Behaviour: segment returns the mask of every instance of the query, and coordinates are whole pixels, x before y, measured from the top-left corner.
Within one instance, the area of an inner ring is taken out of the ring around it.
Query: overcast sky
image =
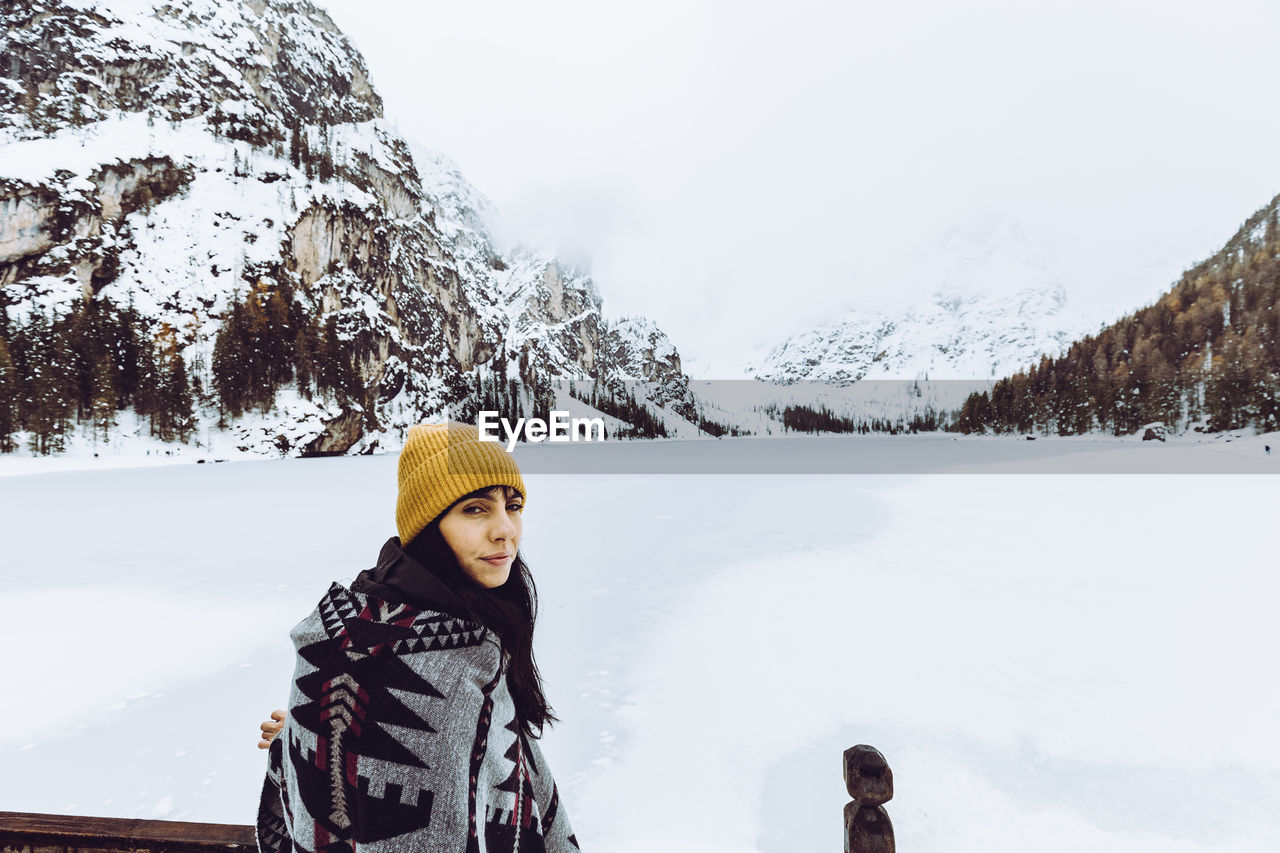
[[[389,117],[411,139],[449,153],[472,183],[494,201],[512,232],[589,261],[608,315],[645,314],[666,330],[686,358],[721,365],[881,293],[928,293],[937,283],[916,280],[905,257],[936,244],[944,230],[982,219],[1015,222],[1062,281],[1077,312],[1110,318],[1149,302],[1186,268],[1218,248],[1246,218],[1280,191],[1275,33],[1280,32],[1280,4],[1264,2],[997,2],[751,2],[563,0],[320,0],[365,56]]]

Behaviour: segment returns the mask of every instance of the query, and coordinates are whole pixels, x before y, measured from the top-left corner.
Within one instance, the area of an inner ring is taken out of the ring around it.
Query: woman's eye
[[[472,510],[483,511],[483,507],[477,505],[473,505],[464,509],[464,513],[471,513]]]
[[[512,504],[508,506],[508,509],[514,511],[519,512],[523,510],[523,504]]]

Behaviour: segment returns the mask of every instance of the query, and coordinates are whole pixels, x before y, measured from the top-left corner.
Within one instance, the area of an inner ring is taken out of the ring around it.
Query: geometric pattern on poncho
[[[487,739],[490,726],[494,701],[492,695],[501,677],[500,671],[489,682],[482,686],[483,703],[479,714],[470,756],[468,798],[468,833],[466,853],[479,853],[480,849],[479,831],[477,825],[478,780],[480,775],[482,762],[488,749]]]
[[[414,632],[412,614],[396,619],[405,606],[371,605],[361,608],[341,586],[325,599],[321,611],[327,638],[298,648],[298,655],[317,669],[296,680],[297,687],[310,701],[293,709],[294,724],[316,735],[317,749],[308,751],[298,740],[290,740],[290,754],[304,801],[330,803],[330,808],[312,816],[326,834],[366,842],[383,840],[410,832],[429,819],[433,793],[422,788],[405,792],[401,785],[387,782],[380,797],[370,793],[370,778],[356,773],[356,757],[365,756],[410,767],[429,769],[426,763],[389,732],[388,725],[435,734],[436,730],[416,713],[393,691],[440,699],[445,695],[408,665],[392,648]],[[350,846],[340,842],[331,849],[340,850]],[[370,716],[380,723],[365,726]]]
[[[478,624],[444,614],[386,602],[373,595],[352,592],[334,582],[311,615],[293,631],[299,661],[286,727],[272,742],[256,828],[260,853],[356,853],[360,850],[433,853],[438,847],[444,826],[467,825],[465,849],[471,853],[566,853],[579,847],[565,817],[558,822],[559,794],[536,746],[531,744],[517,718],[499,659],[497,637]],[[459,701],[469,703],[475,724],[469,748],[438,733],[437,726],[454,718]],[[444,800],[430,786],[456,779],[460,786]],[[442,801],[450,810],[445,824],[432,820]],[[476,692],[444,695],[468,682]],[[290,826],[303,833],[306,845],[289,836]],[[494,722],[500,686],[502,717]],[[483,781],[484,809],[479,809],[478,793]],[[495,644],[487,650],[468,651],[485,643]],[[291,791],[302,800],[294,808]],[[466,681],[484,674],[485,682]]]
[[[514,794],[514,808],[506,809],[490,804],[485,817],[485,833],[488,846],[492,849],[542,850],[543,822],[537,812],[526,756],[529,750],[523,728],[514,717],[503,729],[512,733],[512,743],[503,755],[513,764],[511,773],[496,789]]]
[[[294,847],[283,815],[276,813],[271,807],[281,800],[279,795],[281,782],[279,773],[281,746],[275,738],[271,743],[268,758],[268,771],[261,796],[255,828],[257,844],[260,851],[269,850],[281,853],[293,853]]]

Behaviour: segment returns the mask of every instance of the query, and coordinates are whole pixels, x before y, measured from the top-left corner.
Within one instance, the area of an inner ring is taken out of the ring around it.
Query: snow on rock
[[[357,362],[365,399],[345,406],[301,400],[291,385],[280,391],[272,409],[229,425],[230,444],[241,453],[361,452],[397,444],[410,424],[437,417],[467,397],[471,377],[501,361],[546,376],[607,379],[615,362],[600,358],[601,347],[648,352],[648,344],[602,322],[600,297],[589,275],[533,248],[500,249],[493,243],[497,212],[445,155],[410,145],[385,118],[362,57],[320,8],[305,0],[95,2],[91,0],[37,0],[1,11],[0,84],[0,305],[19,323],[36,310],[62,312],[84,297],[134,305],[148,323],[174,328],[191,374],[210,379],[213,342],[229,305],[250,287],[288,284],[309,313],[335,320],[338,338]],[[219,430],[215,399],[204,399],[197,435]],[[680,369],[665,351],[651,364],[627,362],[643,374]]]
[[[640,382],[650,399],[672,409],[681,418],[696,422],[695,410],[698,406],[687,375],[683,372],[680,355],[668,337],[654,322],[642,317],[624,317],[611,324],[604,341],[604,357],[609,361],[612,372],[621,378]]]
[[[786,383],[809,379],[845,384],[865,379],[994,379],[1027,367],[1045,354],[1055,356],[1088,331],[1087,323],[1068,314],[1065,288],[1014,222],[980,220],[971,228],[952,228],[933,246],[903,261],[902,280],[930,282],[934,291],[926,298],[910,300],[880,298],[821,325],[789,337],[747,370],[755,377]]]

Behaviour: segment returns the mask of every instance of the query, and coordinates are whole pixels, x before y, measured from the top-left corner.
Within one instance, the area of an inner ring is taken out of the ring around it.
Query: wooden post
[[[883,755],[874,747],[867,745],[856,745],[844,751],[843,758],[844,777],[847,791],[853,801],[844,806],[844,853],[896,853],[892,824],[882,805],[893,797],[892,771]]]

